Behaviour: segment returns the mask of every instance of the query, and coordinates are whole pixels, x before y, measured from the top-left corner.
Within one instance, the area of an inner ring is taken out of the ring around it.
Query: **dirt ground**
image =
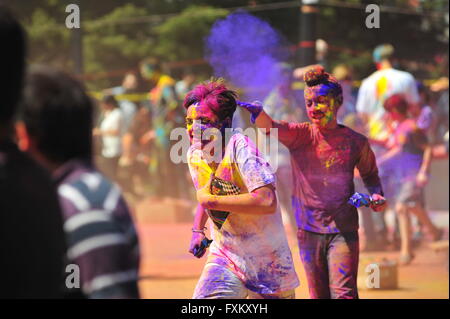
[[[204,257],[200,259],[195,258],[187,252],[191,233],[191,224],[187,222],[179,223],[147,223],[138,223],[141,246],[141,272],[140,289],[142,298],[151,299],[185,299],[191,297],[205,261]],[[367,274],[364,269],[360,269],[360,297],[367,299],[424,299],[435,298],[449,299],[449,292],[448,251],[435,251],[428,247],[428,243],[424,243],[416,251],[416,258],[411,265],[398,268],[398,289],[384,290],[374,288],[370,289],[365,287],[365,281]],[[296,289],[296,298],[301,299],[309,298],[306,279],[300,259],[294,232],[287,228],[288,239],[294,258],[296,270],[301,282],[301,286]],[[369,253],[361,253],[361,265],[368,260],[385,258],[389,260],[396,260],[399,252],[373,252]],[[440,212],[432,215],[433,220],[448,231],[448,212]]]

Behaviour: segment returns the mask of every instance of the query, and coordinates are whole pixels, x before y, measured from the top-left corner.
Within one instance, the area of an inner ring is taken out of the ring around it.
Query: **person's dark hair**
[[[386,111],[390,112],[395,111],[401,114],[406,116],[408,112],[408,103],[404,95],[402,94],[394,94],[385,100],[383,105]]]
[[[40,67],[33,70],[27,75],[21,107],[21,118],[24,122],[29,135],[36,140],[38,150],[48,159],[57,163],[62,163],[72,159],[81,158],[91,161],[92,151],[93,105],[83,86],[80,82],[65,73],[49,68]]]
[[[215,115],[222,121],[228,118],[232,119],[232,118],[237,106],[236,101],[237,96],[236,92],[228,89],[221,80],[213,80],[197,85],[194,89],[187,93],[183,103],[184,108],[187,109],[193,104],[198,103],[204,103],[209,106]]]
[[[343,94],[342,87],[339,83],[335,77],[325,71],[323,67],[319,65],[316,65],[305,72],[304,76],[304,80],[308,88],[309,87],[313,87],[321,85],[325,86],[328,92],[335,97],[339,106],[343,103]]]
[[[101,101],[102,103],[110,105],[114,107],[114,108],[118,108],[119,106],[119,105],[114,95],[108,95],[110,94],[103,96]]]
[[[1,72],[0,79],[0,88],[1,92],[0,107],[0,124],[9,124],[15,114],[18,102],[20,98],[22,88],[25,69],[26,43],[26,37],[25,32],[20,24],[6,7],[0,4],[0,43],[2,43],[2,47],[0,50],[0,68]]]

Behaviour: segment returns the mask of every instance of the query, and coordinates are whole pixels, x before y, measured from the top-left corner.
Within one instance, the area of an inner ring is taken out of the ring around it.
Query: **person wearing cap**
[[[249,107],[244,104],[239,104],[252,114],[251,118],[255,120],[256,126],[270,133],[270,129],[278,129],[278,140],[290,150],[294,185],[292,202],[298,225],[298,240],[301,258],[306,272],[311,298],[358,299],[357,276],[359,255],[358,214],[356,208],[348,204],[348,200],[354,193],[354,169],[357,168],[366,187],[374,201],[370,207],[375,211],[384,210],[386,205],[374,155],[366,137],[342,125],[337,123],[337,113],[343,101],[342,88],[335,78],[325,72],[322,66],[315,66],[305,73],[304,78],[307,86],[304,92],[307,115],[312,123],[291,123],[273,120],[263,109],[262,105]]]

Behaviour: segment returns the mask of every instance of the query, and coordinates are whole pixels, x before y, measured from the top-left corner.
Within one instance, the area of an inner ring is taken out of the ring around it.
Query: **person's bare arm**
[[[266,133],[269,133],[270,129],[274,126],[272,126],[273,120],[265,111],[261,111],[261,112],[258,117],[257,117],[255,122],[256,126],[262,130]]]
[[[126,133],[122,138],[122,144],[123,152],[122,157],[127,159],[131,158],[133,141],[133,135],[130,133]]]
[[[194,254],[194,249],[200,247],[202,241],[205,237],[205,225],[208,219],[208,216],[206,212],[204,207],[200,204],[197,205],[197,206],[192,229],[192,235],[189,250],[190,253]],[[204,252],[202,255],[198,256],[199,258],[203,256]]]
[[[427,146],[424,152],[424,154],[421,166],[419,171],[416,177],[416,181],[419,186],[425,186],[427,183],[430,170],[431,162],[433,157],[432,148],[431,146]]]
[[[205,227],[206,223],[208,219],[208,215],[206,212],[205,208],[200,204],[198,204],[196,210],[195,217],[194,215],[193,229],[198,230],[203,230]]]
[[[279,141],[281,142],[289,148],[298,145],[299,141],[303,141],[303,135],[299,132],[298,128],[300,123],[290,123],[283,121],[279,121],[275,120],[263,110],[263,106],[260,104],[251,104],[240,102],[237,104],[251,113],[251,121],[260,129],[266,134],[270,134],[273,128],[278,134],[277,136]]]
[[[373,139],[369,138],[369,141],[371,145],[377,145],[382,147],[386,147],[387,141],[387,139],[382,140],[378,139]]]

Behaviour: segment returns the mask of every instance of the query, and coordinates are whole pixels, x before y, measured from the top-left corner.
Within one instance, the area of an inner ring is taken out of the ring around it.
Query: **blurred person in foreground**
[[[47,68],[37,68],[28,75],[24,91],[21,120],[17,125],[17,133],[23,148],[51,172],[58,191],[61,206],[63,210],[64,228],[68,242],[67,263],[79,266],[81,289],[72,288],[67,291],[69,297],[106,298],[139,298],[137,283],[139,256],[137,237],[130,213],[118,187],[105,178],[92,164],[92,138],[93,106],[82,85],[77,81],[64,73]]]
[[[337,113],[343,101],[342,89],[337,80],[324,70],[322,66],[314,66],[304,74],[304,80],[307,86],[304,92],[307,114],[311,122],[295,123],[274,120],[264,111],[262,105],[243,106],[251,113],[257,127],[263,129],[267,134],[272,129],[278,129],[278,138],[290,151],[294,184],[292,204],[297,219],[300,256],[307,276],[310,297],[314,299],[358,299],[357,278],[359,258],[358,214],[356,208],[347,202],[354,193],[354,170],[358,170],[373,201],[370,206],[375,211],[382,211],[386,207],[375,158],[366,137],[342,125],[337,123]]]
[[[209,217],[213,222],[212,236],[213,241],[209,250],[208,258],[194,293],[194,299],[242,299],[247,297],[253,299],[295,299],[295,289],[299,284],[277,203],[275,179],[272,169],[250,138],[238,132],[231,135],[227,141],[226,131],[231,129],[232,118],[236,109],[236,94],[219,81],[212,81],[197,86],[187,94],[183,104],[186,111],[186,127],[191,145],[187,155],[189,168],[197,194],[198,203],[193,225],[190,252],[194,254],[205,238],[205,224]],[[212,178],[219,178],[238,187],[240,192],[225,196],[211,194],[216,186],[211,187]],[[214,211],[229,212],[225,217],[215,215]],[[215,131],[210,140],[204,136]]]
[[[401,240],[401,244],[400,265],[408,265],[414,258],[412,247],[411,225],[410,214],[414,214],[418,219],[420,223],[430,234],[434,241],[441,239],[442,231],[433,225],[425,209],[424,196],[424,187],[427,181],[431,162],[432,150],[428,142],[427,136],[422,128],[420,128],[416,118],[408,118],[408,103],[405,97],[400,94],[395,94],[387,99],[384,103],[385,108],[392,120],[398,123],[393,133],[392,139],[390,141],[390,150],[379,159],[379,164],[387,168],[395,177],[395,185],[396,193],[390,195],[396,200],[395,209],[398,215]]]
[[[3,45],[0,51],[0,90],[1,94],[0,105],[0,275],[0,298],[62,298],[65,240],[61,213],[56,192],[49,174],[26,154],[20,152],[14,141],[14,119],[21,94],[25,69],[26,43],[26,35],[19,23],[4,6],[0,5],[0,41]]]

